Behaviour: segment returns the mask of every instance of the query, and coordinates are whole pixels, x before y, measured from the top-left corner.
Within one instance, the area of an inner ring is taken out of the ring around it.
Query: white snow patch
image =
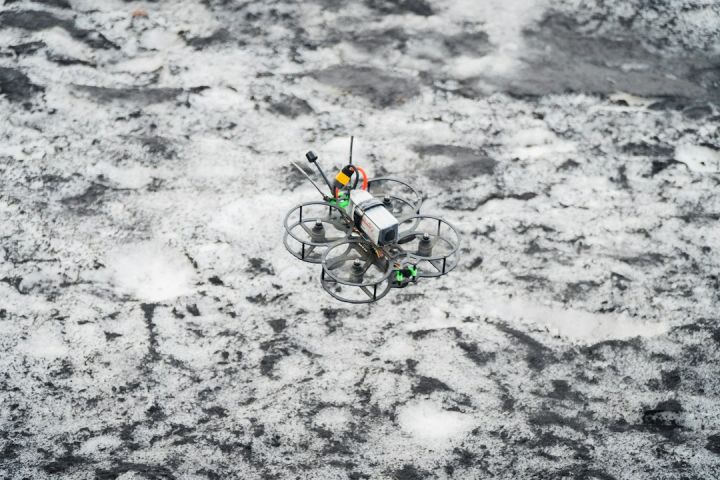
[[[106,262],[111,282],[119,292],[130,294],[139,299],[149,301],[161,301],[193,293],[193,286],[194,272],[191,267],[189,260],[177,251],[157,242],[142,242],[128,245],[110,254]]]
[[[420,330],[441,329],[455,327],[461,324],[461,321],[454,316],[448,317],[439,302],[435,302],[435,304],[431,306],[426,306],[423,310],[423,315],[415,321],[404,325],[405,330],[411,332]]]
[[[34,357],[43,358],[54,358],[63,357],[68,354],[68,348],[59,331],[51,325],[46,324],[39,327],[36,331],[32,333],[28,339],[18,345],[18,351]]]
[[[31,159],[36,160],[41,159],[45,156],[45,152],[42,149],[32,145],[14,144],[6,143],[0,146],[0,155],[13,157],[19,160],[27,160]],[[2,94],[0,94],[0,98],[2,98]]]
[[[548,144],[556,142],[557,138],[553,132],[542,127],[533,127],[517,131],[512,138],[512,144],[518,144],[524,146],[530,146]]]
[[[291,383],[295,383],[307,377],[311,367],[305,358],[295,355],[281,359],[276,368],[276,372],[283,382]]]
[[[558,138],[555,133],[542,126],[537,126],[519,130],[513,133],[505,142],[508,147],[512,148],[512,156],[526,159],[549,158],[556,158],[558,153],[567,153],[575,151],[576,147],[574,143]]]
[[[234,89],[226,87],[214,87],[206,90],[197,95],[193,96],[192,101],[194,105],[202,106],[209,111],[220,112],[230,111],[234,109],[243,109],[250,110],[253,106],[252,102],[248,100],[246,96],[240,94]],[[236,149],[234,144],[230,151]]]
[[[589,112],[636,112],[645,110],[650,105],[659,99],[652,97],[642,97],[623,92],[617,92],[607,96],[611,103],[604,103],[595,105],[591,105],[587,108]]]
[[[192,36],[206,36],[210,34],[221,25],[215,17],[214,14],[203,5],[193,1],[184,1],[177,5],[172,13],[172,27],[178,31],[183,30]]]
[[[699,172],[720,172],[720,152],[707,147],[688,144],[684,144],[676,146],[675,156],[676,160],[685,163],[692,171]]]
[[[318,425],[332,431],[337,431],[342,429],[351,421],[351,417],[347,410],[341,408],[329,407],[321,410],[315,415],[314,422]]]
[[[191,158],[187,167],[188,173],[192,178],[215,179],[226,181],[231,178],[240,177],[247,172],[247,163],[243,161],[243,152],[239,152],[236,144],[232,141],[215,136],[206,135],[198,139],[192,144],[189,154]]]
[[[216,212],[208,219],[207,228],[218,233],[231,242],[243,245],[250,251],[257,249],[265,248],[269,238],[275,238],[281,242],[278,226],[282,224],[284,214],[287,209],[281,203],[277,196],[273,194],[264,194],[250,197],[240,198],[223,205],[216,205]]]
[[[162,51],[185,46],[182,40],[177,34],[161,28],[156,28],[146,31],[142,36],[140,42],[143,47],[149,50],[157,50]]]
[[[523,32],[527,25],[539,19],[545,11],[546,0],[488,0],[481,2],[474,0],[444,0],[449,17],[459,23],[467,22],[469,18],[482,26],[489,36],[491,42],[509,50],[518,51],[522,49],[524,43]]]
[[[448,17],[459,23],[464,23],[471,19],[477,24],[481,24],[484,31],[488,34],[490,42],[498,48],[495,52],[483,58],[469,59],[464,59],[454,62],[451,69],[458,77],[465,78],[482,74],[490,76],[509,76],[521,66],[520,57],[527,52],[523,32],[527,25],[539,19],[545,10],[546,0],[488,0],[480,3],[474,0],[445,0]]]
[[[401,408],[398,417],[399,426],[417,442],[423,444],[428,448],[446,449],[452,442],[461,440],[464,435],[474,427],[475,422],[471,416],[457,412],[444,410],[433,401],[420,401],[410,403]]]
[[[55,27],[41,32],[40,37],[52,50],[65,56],[81,60],[88,61],[93,58],[93,53],[91,49],[87,47],[82,43],[74,39],[63,29],[59,27]]]
[[[509,55],[498,53],[494,53],[481,57],[476,57],[460,56],[453,59],[449,66],[449,71],[455,78],[464,79],[482,76],[488,76],[492,77],[508,75],[521,66],[521,62]]]
[[[646,63],[638,62],[627,62],[620,65],[620,68],[623,72],[642,71],[640,72],[649,70],[650,66]]]
[[[501,301],[486,299],[485,304],[485,312],[507,320],[524,320],[547,328],[551,333],[577,341],[591,343],[613,339],[624,339],[636,337],[650,337],[662,334],[668,331],[669,325],[664,322],[653,322],[632,318],[624,313],[617,314],[611,313],[598,314],[559,306],[548,306],[529,302],[522,300],[511,300]]]
[[[131,471],[129,472],[124,473],[118,477],[117,476],[117,480],[138,480],[142,477],[134,472]]]
[[[55,265],[47,265],[40,267],[36,270],[25,275],[19,285],[22,291],[28,291],[37,288],[41,288],[46,285],[50,285],[55,283],[59,283],[61,277],[59,267]]]
[[[317,149],[317,153],[322,165],[323,169],[333,171],[333,166],[342,165],[347,164],[349,157],[350,140],[349,136],[341,136],[333,138]],[[353,162],[362,165],[366,163],[368,154],[372,152],[372,145],[363,139],[355,138],[353,141]],[[317,176],[313,173],[314,178],[317,180]]]
[[[411,358],[415,352],[414,346],[405,338],[399,336],[390,339],[381,347],[378,350],[378,356],[387,360],[403,360],[407,358]]]
[[[92,454],[100,451],[117,448],[122,445],[122,443],[119,438],[108,435],[100,435],[102,436],[93,437],[84,442],[80,448],[80,452],[86,454]]]
[[[117,167],[104,162],[100,162],[89,169],[90,175],[102,175],[114,183],[120,188],[125,188],[134,189],[141,188],[151,183],[153,176],[157,177],[160,176],[158,170],[151,168],[139,166],[125,167]]]
[[[142,55],[119,63],[114,66],[113,70],[121,72],[133,73],[137,74],[140,73],[148,73],[156,71],[162,68],[165,64],[165,60],[162,55]]]

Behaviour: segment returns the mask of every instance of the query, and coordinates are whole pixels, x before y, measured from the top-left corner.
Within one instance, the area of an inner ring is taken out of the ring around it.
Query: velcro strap
[[[376,198],[372,198],[358,204],[357,207],[361,209],[364,213],[365,212],[372,208],[383,205],[383,202]]]
[[[354,216],[353,220],[354,220],[355,227],[360,228],[361,222],[363,215],[359,210],[355,210],[354,212]]]
[[[369,209],[379,206],[383,205],[382,201],[375,198],[371,198],[357,204],[354,210],[354,222],[356,227],[360,228],[362,218]]]

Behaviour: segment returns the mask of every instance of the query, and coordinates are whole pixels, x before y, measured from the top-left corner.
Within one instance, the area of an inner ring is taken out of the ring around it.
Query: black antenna
[[[329,181],[327,177],[317,162],[318,156],[313,152],[309,150],[306,154],[306,157],[309,162],[314,164],[330,190],[331,196],[334,196],[334,191],[333,187]]]
[[[305,171],[293,161],[290,162],[295,166],[295,168],[301,172],[313,185],[323,197],[324,199],[328,197],[322,192],[322,191],[319,187]]]
[[[353,142],[354,136],[351,136],[350,143],[349,162],[350,165],[352,165],[352,160]]]

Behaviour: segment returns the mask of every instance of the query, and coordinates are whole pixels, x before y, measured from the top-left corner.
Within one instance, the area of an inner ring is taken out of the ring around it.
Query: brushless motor
[[[355,259],[351,267],[350,281],[356,283],[363,283],[363,277],[365,270],[363,264],[359,259]]]
[[[310,231],[311,241],[318,243],[325,241],[325,229],[323,224],[321,220],[317,220]]]
[[[433,244],[431,237],[428,233],[424,233],[420,239],[418,243],[418,248],[417,253],[421,256],[427,257],[431,256],[432,252]]]

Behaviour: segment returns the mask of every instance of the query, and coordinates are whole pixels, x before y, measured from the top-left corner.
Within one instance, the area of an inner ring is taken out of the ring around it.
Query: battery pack
[[[383,246],[397,241],[399,221],[386,209],[382,202],[365,190],[350,190],[350,202],[347,208],[350,216],[353,220],[357,228],[361,230],[369,239],[372,242],[379,246]]]

